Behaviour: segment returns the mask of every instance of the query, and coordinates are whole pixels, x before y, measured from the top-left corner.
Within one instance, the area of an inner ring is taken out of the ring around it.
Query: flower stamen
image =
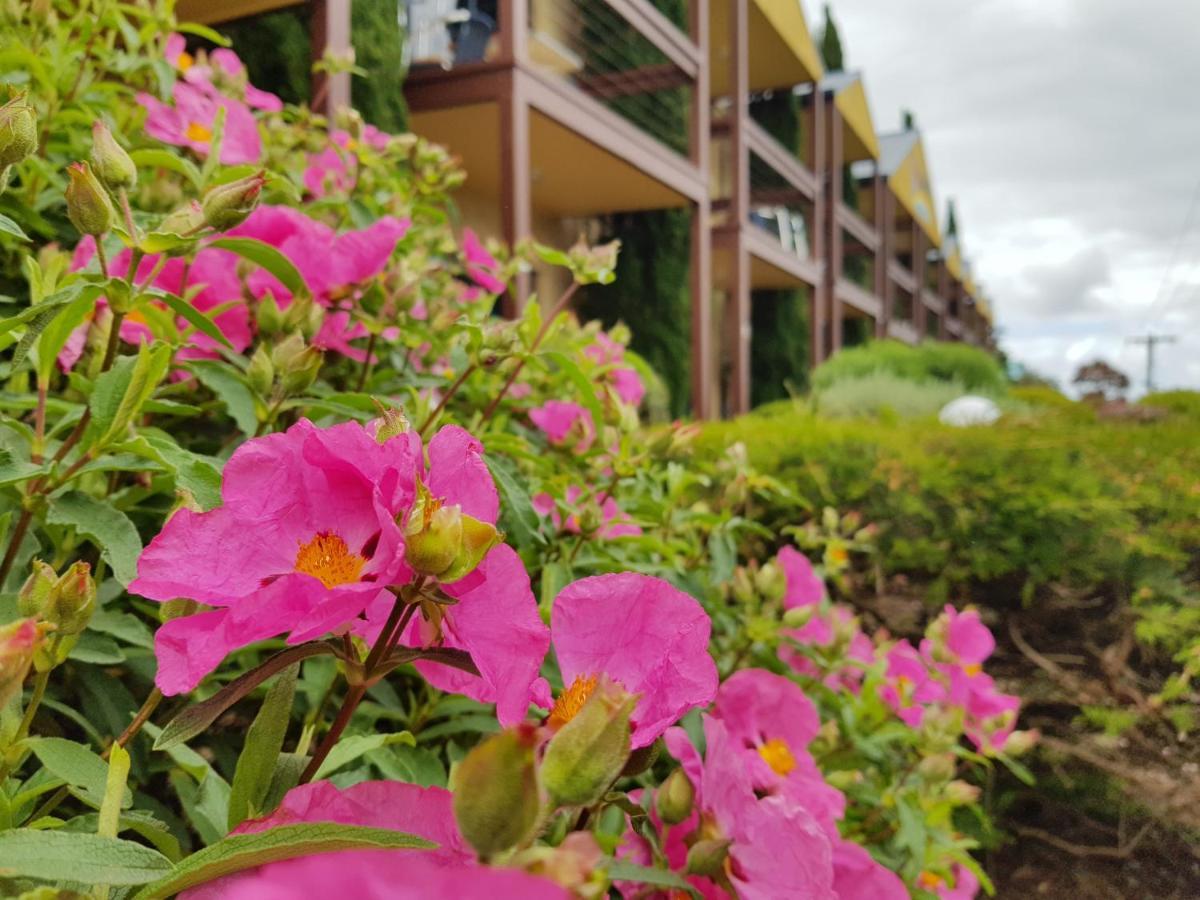
[[[318,578],[328,589],[360,580],[361,572],[367,561],[364,557],[350,551],[344,540],[331,532],[321,532],[306,543],[300,543],[295,562],[295,570]]]
[[[550,712],[547,723],[551,728],[556,729],[560,728],[572,720],[591,696],[597,686],[598,680],[596,675],[586,676],[581,675],[576,677],[571,685],[561,693]]]
[[[774,738],[767,741],[758,747],[758,752],[761,757],[776,774],[785,777],[796,768],[797,764],[786,741],[780,738]]]
[[[188,140],[198,143],[210,143],[212,139],[212,132],[210,128],[202,123],[196,122],[190,122],[185,130],[184,135]]]

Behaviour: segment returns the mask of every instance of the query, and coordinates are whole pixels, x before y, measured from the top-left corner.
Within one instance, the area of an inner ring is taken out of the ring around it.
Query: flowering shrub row
[[[195,52],[157,9],[89,10],[64,1],[10,14],[6,81],[29,85],[0,110],[0,156],[8,186],[0,239],[19,260],[26,286],[0,330],[10,345],[3,405],[5,542],[0,578],[10,600],[0,637],[0,879],[10,892],[93,887],[103,896],[257,897],[342,892],[363,896],[652,897],[971,897],[987,878],[970,854],[982,815],[971,776],[1029,745],[1015,726],[1017,703],[981,671],[993,641],[976,614],[947,608],[918,646],[862,630],[853,611],[825,595],[873,535],[831,513],[810,526],[809,550],[824,545],[820,571],[794,546],[754,521],[756,498],[782,488],[732,457],[707,471],[690,463],[691,427],[642,425],[645,367],[625,346],[627,335],[576,322],[569,307],[578,285],[611,279],[617,247],[498,248],[453,225],[447,192],[462,179],[443,152],[413,137],[384,135],[345,111],[333,123],[251,86],[231,49]],[[506,321],[491,312],[512,278],[535,257],[569,271],[572,287]],[[67,222],[77,234],[70,252],[50,241]],[[782,550],[761,566],[749,556],[763,542]],[[86,147],[72,132],[77,121],[95,121]]]

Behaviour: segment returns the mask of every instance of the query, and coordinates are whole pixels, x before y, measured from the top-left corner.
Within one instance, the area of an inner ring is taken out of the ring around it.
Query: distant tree
[[[948,212],[947,219],[946,232],[947,236],[952,236],[957,237],[958,231],[956,211],[956,206],[954,200],[950,199],[947,204]]]
[[[1098,399],[1103,400],[1121,398],[1130,385],[1129,377],[1102,359],[1080,366],[1074,377],[1073,383],[1081,388],[1085,398]]]
[[[913,112],[907,108],[902,111],[902,127],[904,131],[911,131],[915,129],[915,116]]]
[[[838,30],[831,14],[830,7],[827,3],[824,7],[824,21],[820,43],[820,51],[825,68],[833,73],[843,71],[844,67],[843,49]]]

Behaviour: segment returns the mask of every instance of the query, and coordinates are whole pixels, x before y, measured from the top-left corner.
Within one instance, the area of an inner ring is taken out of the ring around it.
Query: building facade
[[[756,291],[800,290],[808,305],[810,361],[817,364],[852,340],[875,335],[915,343],[927,337],[991,346],[991,309],[972,279],[957,236],[940,230],[920,133],[912,127],[890,134],[876,133],[860,73],[825,72],[798,0],[407,0],[405,94],[413,132],[444,145],[460,159],[468,179],[458,199],[465,222],[512,243],[528,237],[559,245],[593,232],[597,217],[636,211],[684,209],[690,212],[691,386],[693,410],[702,418],[744,412],[751,404],[752,307]],[[310,0],[308,7],[314,58],[351,48],[351,0]],[[215,25],[291,6],[286,0],[179,0],[179,17]],[[505,308],[514,310],[530,292],[552,298],[562,286],[557,271],[535,269],[514,286]],[[349,75],[331,75],[312,90],[328,111],[350,102]],[[777,128],[760,113],[766,107],[790,109],[793,127]]]

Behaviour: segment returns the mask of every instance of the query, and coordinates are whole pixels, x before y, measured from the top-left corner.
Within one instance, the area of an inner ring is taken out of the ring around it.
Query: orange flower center
[[[184,134],[187,139],[197,143],[207,143],[211,142],[212,136],[212,130],[207,126],[198,122],[190,122],[185,130]]]
[[[591,696],[595,689],[598,681],[597,676],[585,676],[581,675],[576,677],[571,685],[563,691],[555,702],[548,718],[548,725],[555,729],[560,728],[572,720]]]
[[[963,671],[969,676],[973,677],[980,674],[982,669],[981,664],[977,663],[963,665]]]
[[[189,53],[183,50],[176,58],[176,66],[181,72],[185,72],[192,67],[195,61],[193,56]]]
[[[763,760],[769,765],[771,769],[779,775],[785,777],[796,768],[797,763],[791,752],[786,741],[780,738],[774,738],[767,741],[758,747],[758,751]]]
[[[943,886],[945,882],[941,876],[931,872],[922,871],[917,880],[918,886],[930,891],[933,891]]]
[[[351,552],[342,538],[330,532],[321,532],[306,543],[300,543],[295,562],[295,570],[316,577],[328,588],[358,581],[366,561],[365,557]]]

